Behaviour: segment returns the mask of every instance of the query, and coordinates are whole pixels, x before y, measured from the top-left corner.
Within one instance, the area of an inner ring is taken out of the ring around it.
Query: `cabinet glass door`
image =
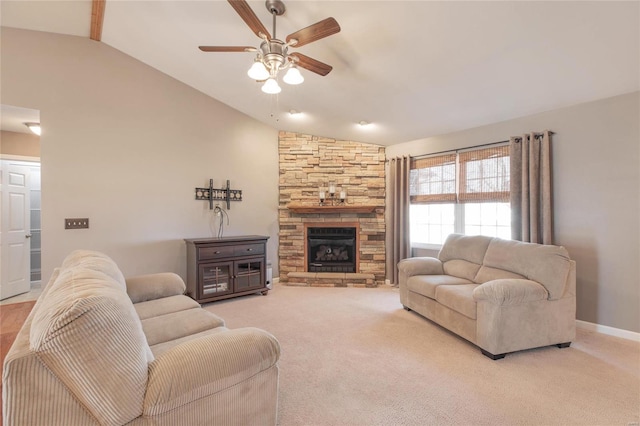
[[[200,276],[202,280],[199,298],[203,299],[233,292],[232,283],[233,262],[227,262],[226,263],[204,264],[200,266]]]
[[[251,259],[240,261],[236,261],[236,272],[235,291],[240,291],[254,289],[258,289],[264,287],[264,260],[260,257],[255,259]]]

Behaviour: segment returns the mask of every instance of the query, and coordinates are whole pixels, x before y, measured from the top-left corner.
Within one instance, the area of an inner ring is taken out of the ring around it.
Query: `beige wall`
[[[640,333],[640,172],[639,92],[619,96],[446,135],[400,144],[387,148],[387,158],[405,154],[417,155],[505,140],[510,136],[547,129],[555,132],[552,139],[555,233],[555,243],[565,246],[577,263],[577,319]]]
[[[7,155],[15,155],[29,157],[40,157],[40,137],[37,135],[29,133],[22,133],[2,130],[0,133],[0,154]]]
[[[126,276],[161,271],[174,271],[186,277],[186,251],[183,238],[215,236],[213,218],[206,202],[194,200],[194,188],[207,185],[210,177],[219,188],[229,179],[232,188],[243,190],[243,202],[232,202],[225,235],[260,234],[269,236],[268,259],[272,261],[277,276],[278,132],[104,44],[78,37],[2,28],[2,103],[39,110],[43,128],[41,158],[42,169],[43,279],[47,278],[70,250],[81,248],[102,250],[114,258]],[[89,230],[63,230],[64,217],[89,217]]]

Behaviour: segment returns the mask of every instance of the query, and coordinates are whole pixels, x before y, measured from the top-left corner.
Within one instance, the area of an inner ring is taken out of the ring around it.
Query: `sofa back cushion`
[[[473,281],[478,272],[480,265],[466,260],[456,259],[452,259],[454,260],[449,260],[443,263],[443,269],[445,274],[460,278],[463,278],[470,281]]]
[[[472,281],[481,284],[490,281],[498,279],[526,279],[523,275],[516,273],[503,269],[495,268],[483,265],[479,269],[476,276]]]
[[[459,234],[450,234],[447,238],[443,246],[438,255],[438,259],[444,263],[451,260],[464,260],[478,265],[482,264],[488,247],[492,239],[491,237],[481,236],[467,236]]]
[[[101,272],[110,277],[126,291],[126,282],[124,276],[117,266],[117,265],[110,257],[103,253],[89,250],[75,250],[68,255],[63,261],[61,267],[62,270],[79,266],[96,271]]]
[[[467,236],[459,234],[450,234],[447,238],[443,246],[438,255],[438,259],[442,262],[445,274],[462,278],[473,281],[476,276],[484,258],[486,250],[491,240],[491,237],[479,236]]]
[[[38,303],[31,327],[29,341],[31,350],[101,424],[124,424],[141,415],[148,374],[148,363],[152,356],[134,307],[123,288],[123,283],[115,279],[100,268],[92,269],[82,265],[68,263],[47,292],[47,297]],[[97,260],[93,263],[104,264],[109,263],[105,259]]]
[[[493,239],[487,249],[483,264],[487,267],[505,270],[522,276],[527,279],[535,281],[543,285],[549,293],[549,300],[555,300],[563,296],[570,269],[571,263],[568,253],[564,247],[559,246],[535,244],[509,240]]]

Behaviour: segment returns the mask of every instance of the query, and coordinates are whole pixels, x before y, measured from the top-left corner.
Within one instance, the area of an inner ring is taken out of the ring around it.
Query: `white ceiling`
[[[638,90],[640,89],[639,1],[628,2],[420,1],[335,1],[323,0],[286,1],[287,12],[276,20],[278,39],[332,15],[340,24],[342,32],[294,50],[335,67],[325,78],[302,69],[306,81],[300,86],[283,85],[280,95],[266,95],[260,91],[260,84],[249,79],[245,73],[254,59],[251,53],[203,53],[196,48],[200,45],[258,46],[260,42],[226,1],[145,1],[107,0],[101,41],[275,128],[343,139],[389,145],[478,126]],[[88,35],[92,4],[89,0],[61,1],[1,0],[1,25],[84,36]],[[262,1],[248,2],[265,26],[272,32],[271,18]],[[287,112],[292,109],[304,112],[294,119]],[[364,128],[356,124],[362,120],[374,123]]]

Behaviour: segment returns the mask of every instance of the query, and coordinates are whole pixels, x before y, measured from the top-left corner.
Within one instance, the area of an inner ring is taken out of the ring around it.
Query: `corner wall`
[[[2,103],[39,110],[43,132],[41,137],[43,278],[44,282],[69,252],[79,248],[103,251],[116,261],[125,276],[165,271],[175,272],[186,278],[186,248],[183,239],[216,236],[219,223],[204,201],[195,201],[195,187],[206,187],[211,177],[216,187],[222,187],[230,179],[231,188],[243,190],[243,201],[231,203],[228,225],[224,224],[224,236],[257,234],[269,236],[267,257],[274,267],[273,275],[277,277],[278,185],[278,135],[277,131],[102,43],[79,37],[2,27],[1,76]],[[90,229],[64,230],[64,218],[86,217],[90,219]]]
[[[463,131],[395,145],[387,148],[387,158],[403,155],[417,155],[505,140],[510,136],[548,129],[556,132],[552,137],[552,165],[554,196],[555,243],[565,246],[577,264],[577,319],[593,323],[640,333],[640,92],[622,95]]]

